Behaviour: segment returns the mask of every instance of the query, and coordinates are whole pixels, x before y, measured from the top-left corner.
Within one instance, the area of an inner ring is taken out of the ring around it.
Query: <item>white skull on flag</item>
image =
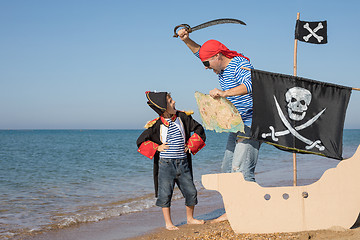
[[[290,119],[297,121],[303,120],[306,114],[306,112],[311,101],[312,96],[310,91],[306,89],[298,87],[293,87],[287,91],[285,95],[288,109],[288,114]]]

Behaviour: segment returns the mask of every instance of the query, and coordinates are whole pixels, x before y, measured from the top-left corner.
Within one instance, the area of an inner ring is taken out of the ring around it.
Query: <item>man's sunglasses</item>
[[[202,64],[203,62],[204,66],[209,68],[210,66],[210,65],[209,61],[203,61]]]

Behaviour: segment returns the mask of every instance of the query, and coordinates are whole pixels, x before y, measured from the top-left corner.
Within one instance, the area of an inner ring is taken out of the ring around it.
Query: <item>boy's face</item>
[[[172,97],[168,95],[167,98],[167,109],[166,111],[170,114],[176,114],[175,102],[172,98]]]

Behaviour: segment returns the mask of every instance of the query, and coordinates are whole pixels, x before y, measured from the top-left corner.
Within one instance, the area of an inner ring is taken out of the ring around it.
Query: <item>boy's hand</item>
[[[168,149],[169,149],[169,145],[168,147],[167,143],[165,143],[163,144],[158,146],[157,151],[161,152],[165,151],[164,152]]]
[[[191,153],[191,151],[188,146],[185,146],[185,152],[187,152]]]

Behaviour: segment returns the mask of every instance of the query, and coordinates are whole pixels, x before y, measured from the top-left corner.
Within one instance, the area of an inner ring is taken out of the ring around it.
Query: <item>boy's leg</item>
[[[204,220],[198,220],[193,217],[194,211],[194,207],[197,203],[197,191],[193,182],[193,179],[189,168],[188,165],[187,159],[183,159],[181,160],[179,159],[178,163],[179,163],[177,171],[178,176],[176,181],[179,188],[185,198],[187,221],[188,224],[204,224]]]
[[[227,215],[225,212],[224,214],[215,219],[211,220],[210,223],[217,223],[228,220]]]
[[[162,210],[163,213],[166,226],[166,229],[171,230],[178,230],[178,229],[172,222],[171,218],[171,214],[170,207],[163,207]]]
[[[171,160],[165,159],[160,158],[159,162],[159,166],[158,189],[158,197],[156,203],[156,205],[162,208],[162,210],[164,217],[166,228],[166,229],[171,230],[177,230],[178,228],[172,223],[170,210],[171,200],[175,183],[174,175],[175,176],[176,175],[173,163]]]
[[[196,219],[193,217],[194,213],[194,207],[196,206],[186,206],[187,223],[188,224],[204,224],[205,222],[204,220],[200,220]]]

